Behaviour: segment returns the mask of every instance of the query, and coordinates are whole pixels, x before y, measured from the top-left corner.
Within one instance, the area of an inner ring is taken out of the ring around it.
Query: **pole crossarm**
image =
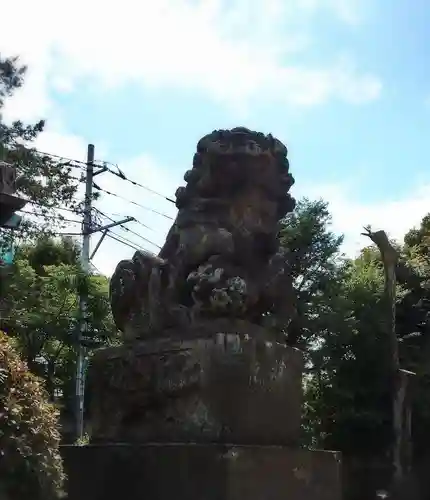
[[[118,226],[119,225],[129,222],[133,221],[136,219],[133,217],[128,217],[124,219],[107,225],[98,227],[98,228],[93,230],[92,233],[102,231],[103,233],[96,245],[91,255],[90,256],[90,260],[92,260],[97,252],[108,232],[109,228]]]
[[[99,170],[95,171],[92,176],[94,177],[107,171],[108,171],[108,167],[104,166],[106,167],[100,167]]]
[[[89,230],[87,234],[92,234],[98,232],[110,229],[110,228],[118,226],[128,222],[131,222],[137,220],[133,217],[128,217],[120,221],[115,222],[102,226],[98,226],[95,228]]]

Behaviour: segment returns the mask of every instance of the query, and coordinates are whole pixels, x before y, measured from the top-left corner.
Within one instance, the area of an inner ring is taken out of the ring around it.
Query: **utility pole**
[[[94,171],[94,155],[95,149],[93,145],[89,143],[87,153],[87,161],[85,181],[85,192],[83,222],[83,236],[81,260],[82,271],[86,277],[90,274],[90,262],[99,248],[109,229],[128,222],[135,220],[133,217],[126,217],[125,219],[102,226],[98,226],[93,227],[92,220],[92,198],[93,178],[97,175],[107,171],[107,167],[99,167]],[[76,406],[75,411],[76,439],[82,439],[84,432],[84,411],[85,389],[85,371],[86,345],[88,342],[88,299],[86,286],[82,286],[80,292],[80,321],[79,328],[77,332],[77,348],[78,350],[76,368],[75,384],[75,392]],[[102,235],[94,250],[90,256],[90,240],[91,234],[102,231]]]
[[[80,326],[78,332],[78,353],[76,369],[76,433],[77,439],[82,438],[84,429],[83,427],[84,419],[84,397],[85,387],[84,372],[85,348],[82,341],[86,335],[88,327],[87,308],[87,298],[86,286],[82,286],[80,293]],[[89,143],[87,153],[86,179],[85,190],[83,230],[83,238],[81,260],[82,269],[85,276],[89,275],[90,251],[91,211],[92,207],[92,194],[94,167],[94,145]]]

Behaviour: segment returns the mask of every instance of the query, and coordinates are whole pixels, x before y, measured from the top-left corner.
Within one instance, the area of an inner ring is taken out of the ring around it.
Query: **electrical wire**
[[[157,244],[146,238],[135,231],[134,231],[127,227],[123,224],[119,224],[119,228],[120,227],[124,230],[139,237],[140,238],[144,241],[158,248],[158,250],[162,248]],[[108,216],[98,209],[94,209],[100,214],[112,222],[116,222],[115,220]],[[152,229],[142,223],[139,223],[144,227],[148,229]],[[139,221],[134,220],[137,222]]]
[[[150,231],[157,232],[157,231],[150,227],[144,224],[140,221],[136,219],[134,219],[134,221],[132,222],[134,222],[150,230]]]
[[[100,163],[105,170],[121,179],[163,198],[174,204],[174,200],[138,182],[131,179],[124,174],[117,165],[107,162],[94,162],[95,166],[100,166]],[[35,148],[26,148],[26,149],[47,157],[55,158],[59,160],[68,162],[66,166],[74,167],[82,169],[87,166],[87,162],[66,157],[38,150]],[[143,209],[164,217],[170,220],[175,220],[171,216],[116,194],[102,188],[93,182],[93,187],[98,190],[105,193],[137,206]],[[27,203],[47,209],[63,210],[71,213],[82,214],[82,209],[75,209],[64,207],[47,206],[31,200],[27,200]],[[108,230],[107,235],[112,238],[135,249],[142,250],[134,243]],[[158,248],[162,248],[157,244],[121,224],[121,228],[137,236],[146,242]],[[52,234],[61,235],[82,236],[82,233],[72,232],[60,232]],[[77,223],[82,222],[80,221],[58,217],[56,218],[66,222]],[[21,210],[22,212],[37,216],[44,216],[41,214]],[[80,182],[84,182],[84,179],[71,176],[71,178]],[[135,221],[144,227],[152,229],[136,219]],[[117,172],[108,166],[109,164],[115,167],[119,171]],[[105,217],[114,222],[114,220],[99,211]],[[120,238],[125,240],[121,242]]]
[[[128,199],[116,193],[111,192],[105,189],[100,187],[99,185],[94,182],[93,183],[93,187],[98,190],[107,194],[118,198],[128,202],[129,203],[139,207],[143,209],[159,215],[164,217],[170,220],[175,220],[170,216],[162,212],[160,212],[149,207],[143,205],[139,203]]]
[[[42,208],[48,209],[63,210],[72,213],[78,214],[82,214],[82,210],[79,210],[65,207],[47,206],[38,202],[37,202],[30,200],[25,200],[27,204],[28,203],[38,206]]]
[[[69,236],[83,236],[83,233],[81,232],[53,232],[55,233],[50,233],[56,236],[58,235]]]
[[[156,195],[161,197],[172,203],[176,203],[174,200],[158,192],[151,188],[129,178],[121,171],[118,165],[105,161],[100,163],[102,163],[104,168],[110,173],[130,183]],[[107,166],[109,165],[113,166],[119,171],[117,172]]]
[[[51,216],[48,218],[52,219],[56,219],[61,221],[73,223],[77,223],[81,224],[82,222],[83,221],[72,219],[64,218],[61,216]],[[21,209],[18,211],[26,214],[33,215],[39,217],[46,217],[46,214],[35,212],[28,211],[23,209]]]
[[[130,233],[135,235],[140,238],[144,241],[154,246],[159,249],[161,249],[161,246],[155,243],[148,239],[136,232],[122,225],[120,225],[121,228]]]
[[[104,274],[91,262],[90,261],[90,266],[92,266],[96,272],[100,275]]]
[[[80,160],[73,159],[58,155],[51,153],[44,152],[37,149],[32,150],[41,155],[54,158],[72,163],[77,163],[76,167],[82,168],[86,167],[87,163],[87,162]],[[74,165],[70,164],[69,166],[76,166]],[[31,151],[31,149],[25,148],[30,151]]]
[[[174,200],[143,184],[133,180],[125,175],[121,170],[118,165],[107,161],[96,160],[98,161],[93,162],[95,166],[100,166],[106,169],[110,173],[120,178],[153,194],[163,198],[172,203],[176,202]],[[77,160],[50,153],[44,152],[34,149],[34,151],[38,153],[43,155],[52,157],[61,160],[65,160],[71,163],[76,163],[77,165],[70,164],[69,166],[75,166],[81,168],[86,167],[87,162],[81,160]],[[116,171],[109,167],[110,165],[114,167],[119,171]]]
[[[99,209],[95,207],[92,208],[99,214],[112,222],[118,222],[115,220],[104,212],[103,212]],[[150,227],[144,224],[133,217],[132,216],[133,219],[134,220],[129,222],[136,222],[138,223],[147,229],[148,229],[152,231],[154,230]],[[129,217],[121,214],[116,214],[120,217],[126,218]],[[127,228],[123,227],[123,224],[118,225],[124,228],[125,229]]]
[[[139,187],[153,194],[163,198],[171,203],[175,204],[174,200],[145,185],[126,176],[121,170],[118,165],[110,162],[104,161],[95,161],[93,164],[98,167],[103,168],[108,172],[123,180],[128,182],[135,186]],[[79,168],[83,169],[87,167],[87,162],[66,157],[58,155],[52,153],[44,152],[33,148],[33,151],[42,155],[54,158],[68,162],[67,166]],[[116,171],[109,167],[109,165],[114,167],[118,170]],[[146,210],[152,210],[148,208],[144,207]]]
[[[107,235],[108,237],[121,243],[137,251],[139,251],[144,250],[132,242],[127,241],[129,240],[124,241],[120,239],[122,237],[121,236],[116,234],[109,230],[108,229]]]

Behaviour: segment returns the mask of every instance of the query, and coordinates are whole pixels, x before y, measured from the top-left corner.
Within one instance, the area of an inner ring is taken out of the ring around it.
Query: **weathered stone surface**
[[[64,447],[62,451],[66,472],[69,478],[69,500],[117,500],[123,498],[130,500],[242,500],[341,500],[340,465],[338,454],[331,452],[296,450],[280,447],[232,446],[224,445],[168,444],[132,446],[128,445],[117,445],[74,447]]]
[[[295,207],[289,192],[294,180],[290,173],[286,147],[273,137],[240,127],[230,130],[218,130],[202,138],[198,143],[192,169],[185,174],[186,185],[176,191],[177,217],[158,256],[137,252],[131,260],[119,262],[110,285],[112,313],[126,343],[121,347],[101,350],[93,356],[89,374],[92,428],[91,445],[87,447],[65,447],[63,451],[69,482],[69,500],[141,500],[340,500],[340,457],[334,453],[293,449],[298,444],[301,417],[303,356],[299,350],[273,341],[286,331],[296,312],[288,250],[279,249],[279,221]]]
[[[217,333],[207,337],[187,340],[171,339],[134,343],[129,346],[105,349],[97,352],[92,362],[89,379],[92,395],[92,442],[179,442],[233,442],[239,444],[294,444],[299,439],[302,395],[301,381],[303,365],[303,354],[296,349],[265,340],[261,328],[237,323],[235,333]],[[253,338],[240,332],[240,328],[253,332]]]
[[[288,260],[279,248],[278,232],[280,219],[293,209],[295,203],[288,191],[295,181],[290,173],[286,146],[271,136],[239,127],[229,130],[217,130],[199,140],[192,168],[185,175],[186,186],[178,189],[176,193],[177,217],[158,256],[137,251],[131,260],[121,261],[111,279],[111,302],[114,319],[126,340],[155,338],[165,334],[165,330],[171,328],[186,329],[203,319],[226,318],[239,318],[258,325],[267,324],[285,329],[295,312],[292,282]]]

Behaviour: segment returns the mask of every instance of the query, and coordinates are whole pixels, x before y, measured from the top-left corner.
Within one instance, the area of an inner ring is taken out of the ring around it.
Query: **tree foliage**
[[[14,264],[8,271],[7,279],[3,286],[4,294],[2,327],[13,338],[17,348],[31,370],[45,381],[49,396],[52,401],[60,401],[70,410],[74,390],[73,381],[77,347],[77,336],[80,318],[79,305],[79,295],[83,288],[88,297],[88,338],[97,344],[107,344],[115,335],[108,297],[108,281],[104,276],[96,275],[85,276],[81,270],[79,262],[79,251],[74,241],[66,238],[57,240],[43,236],[34,243],[24,245],[18,250]]]
[[[342,261],[340,251],[342,237],[336,236],[330,229],[331,218],[327,203],[320,201],[314,202],[304,199],[298,203],[295,211],[283,220],[280,234],[281,244],[286,251],[286,257],[290,262],[297,302],[297,315],[288,330],[288,344],[305,348],[314,344],[320,337],[322,331],[328,328],[330,323],[333,319],[333,310],[336,306],[336,288],[338,284],[338,275],[342,270]]]
[[[64,217],[53,209],[62,206],[74,210],[79,208],[75,196],[79,181],[72,172],[70,162],[62,161],[48,154],[40,153],[35,149],[31,147],[32,143],[44,129],[46,123],[42,120],[34,124],[25,124],[19,120],[12,123],[6,123],[3,118],[3,111],[6,100],[23,86],[26,72],[26,67],[19,64],[18,58],[4,58],[0,56],[0,159],[14,166],[17,170],[17,182],[18,194],[29,201],[30,208],[36,206],[42,216],[36,223],[30,219],[26,219],[25,223],[21,226],[21,236],[29,236],[42,231],[51,232],[56,227],[62,227]]]
[[[386,456],[392,441],[389,342],[384,327],[386,311],[384,300],[384,274],[379,252],[375,247],[365,247],[356,259],[347,259],[340,254],[341,239],[331,232],[328,205],[321,201],[302,200],[294,213],[286,217],[281,233],[282,241],[292,266],[298,300],[298,314],[291,326],[293,344],[305,349],[307,361],[307,372],[305,376],[305,411],[303,423],[305,443],[342,451],[346,456],[365,457]],[[411,230],[405,237],[405,244],[399,247],[401,258],[398,269],[397,326],[402,367],[417,372],[412,392],[414,445],[415,455],[430,443],[429,365],[430,355],[430,255],[429,251],[430,217],[426,216],[418,229]]]
[[[64,477],[59,449],[60,435],[58,425],[58,415],[54,406],[49,403],[41,382],[30,372],[13,347],[8,337],[0,330],[0,448],[1,452],[0,469],[0,496],[13,500],[55,500],[61,497]]]

